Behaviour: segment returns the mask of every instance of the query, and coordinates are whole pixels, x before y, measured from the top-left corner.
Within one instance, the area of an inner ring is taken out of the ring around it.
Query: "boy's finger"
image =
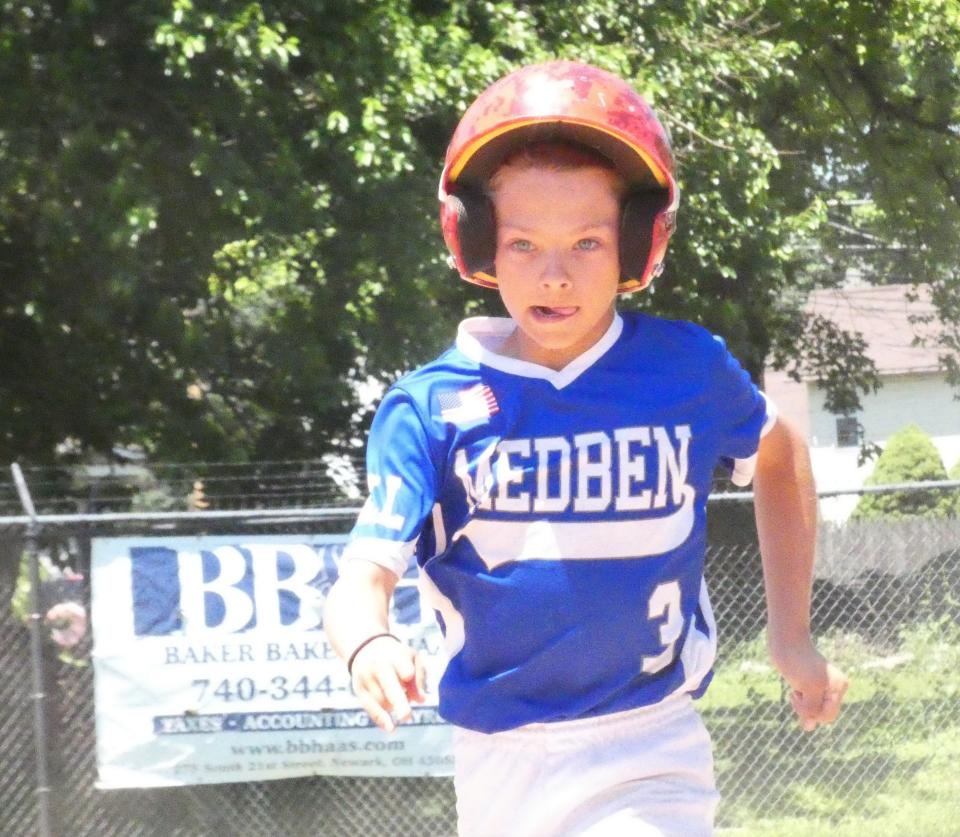
[[[413,654],[407,648],[405,651],[394,663],[397,676],[405,684],[414,679],[416,674]]]
[[[388,675],[381,679],[381,685],[385,698],[385,705],[390,711],[395,720],[404,720],[410,718],[412,713],[409,702],[396,672],[391,672],[392,676]]]
[[[362,706],[376,725],[385,732],[391,733],[395,730],[396,726],[389,711],[368,692],[364,691],[358,691],[357,696]]]
[[[820,707],[819,703],[815,703],[804,693],[794,690],[791,695],[791,704],[795,712],[798,716],[802,727],[805,731],[811,731],[815,729],[817,725],[817,716],[819,713]]]
[[[379,706],[388,709],[385,696],[378,680],[374,677],[370,676],[355,680],[354,684],[354,692],[361,700],[365,697]]]
[[[422,703],[425,701],[425,669],[421,657],[418,653],[412,660],[413,668],[410,677],[405,679],[403,683],[408,700],[413,702]]]
[[[828,688],[824,695],[820,715],[820,721],[823,723],[831,723],[835,721],[839,715],[844,696],[848,687],[848,682],[844,679],[843,681]]]
[[[838,692],[828,691],[825,695],[823,701],[819,718],[821,723],[831,723],[836,720],[839,714],[842,700],[842,694]]]
[[[426,699],[426,667],[421,656],[418,654],[415,659],[416,673],[415,683],[416,691],[416,700],[423,703]]]
[[[402,658],[397,665],[396,670],[403,688],[407,701],[423,702],[424,698],[422,684],[423,675],[422,662],[419,655],[408,650],[408,655]]]

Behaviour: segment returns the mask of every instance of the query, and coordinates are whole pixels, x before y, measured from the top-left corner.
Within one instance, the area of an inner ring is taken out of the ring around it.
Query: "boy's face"
[[[517,328],[501,349],[510,356],[559,370],[587,350],[603,336],[613,320],[619,275],[618,253],[620,210],[617,174],[598,167],[557,170],[507,165],[500,169],[494,179],[492,192],[497,224],[496,273],[501,297]]]

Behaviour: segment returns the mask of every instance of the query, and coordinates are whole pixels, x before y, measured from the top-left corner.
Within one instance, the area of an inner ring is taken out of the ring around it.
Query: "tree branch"
[[[686,130],[706,143],[714,147],[729,151],[733,151],[737,150],[735,147],[709,137],[699,131],[692,125],[665,111],[661,111],[661,116],[667,121]]]
[[[951,198],[957,207],[960,208],[960,185],[954,177],[953,179],[942,163],[937,162],[934,166],[934,170],[942,180],[946,186]]]
[[[897,103],[886,96],[884,92],[857,61],[851,60],[848,52],[835,42],[828,41],[828,46],[846,65],[852,77],[856,80],[866,96],[875,113],[896,117],[924,130],[955,139],[960,138],[960,132],[952,128],[948,122],[935,122],[921,117],[916,111]]]

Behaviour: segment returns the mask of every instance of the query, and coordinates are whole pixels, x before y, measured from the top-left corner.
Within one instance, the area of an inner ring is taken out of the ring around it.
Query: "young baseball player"
[[[793,705],[805,730],[836,719],[847,680],[817,653],[810,637],[809,614],[816,511],[806,446],[716,338],[696,325],[615,310],[616,295],[644,289],[660,270],[679,200],[668,136],[644,100],[619,78],[581,63],[553,62],[521,68],[493,85],[466,111],[450,142],[440,186],[442,228],[456,267],[465,280],[498,289],[509,317],[467,319],[450,350],[392,386],[377,411],[368,442],[369,498],[356,524],[325,613],[325,631],[349,666],[356,695],[378,725],[389,732],[424,695],[422,667],[413,652],[389,633],[387,616],[392,590],[412,559],[418,563],[423,598],[437,613],[449,661],[439,684],[439,712],[455,726],[455,782],[461,835],[708,835],[717,801],[709,738],[691,701],[706,690],[716,649],[716,629],[703,577],[707,496],[718,465],[740,486],[753,480],[767,594],[769,649],[774,663],[792,688]]]

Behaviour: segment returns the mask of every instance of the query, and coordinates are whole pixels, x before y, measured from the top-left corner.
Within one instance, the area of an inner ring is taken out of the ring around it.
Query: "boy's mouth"
[[[578,308],[574,306],[553,307],[543,306],[533,306],[533,310],[539,319],[554,321],[564,319],[576,313]]]

